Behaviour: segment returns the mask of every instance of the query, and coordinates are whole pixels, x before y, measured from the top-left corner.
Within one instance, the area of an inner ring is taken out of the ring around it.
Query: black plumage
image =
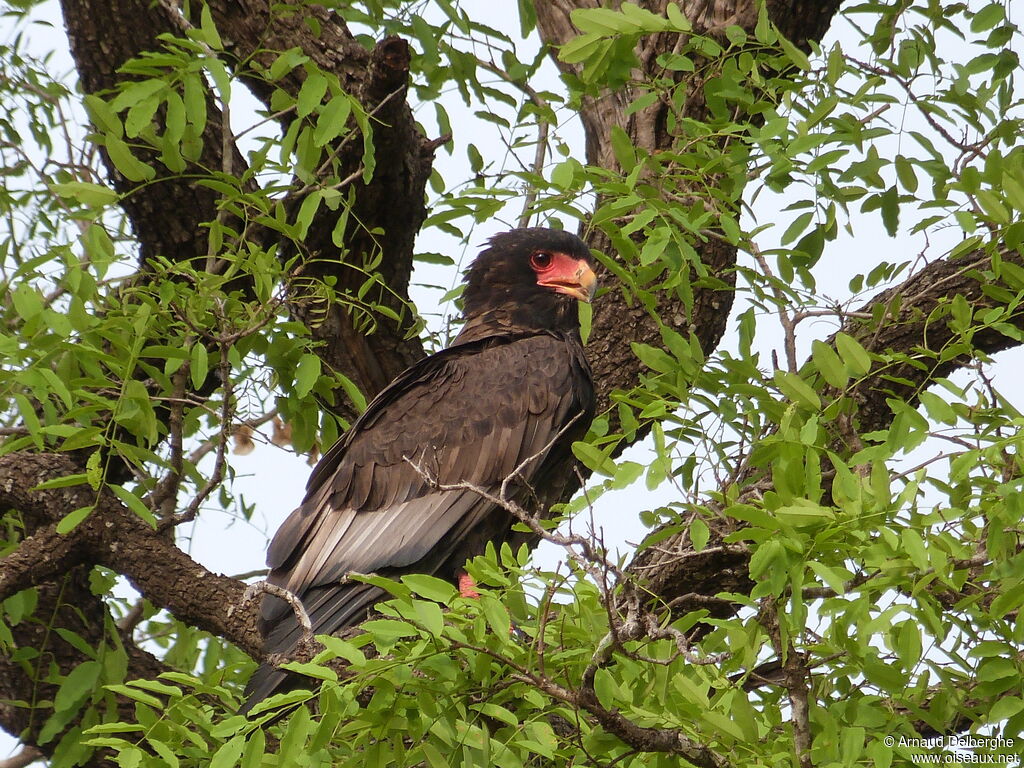
[[[312,471],[303,503],[284,521],[268,549],[269,580],[301,598],[316,633],[331,633],[363,621],[373,604],[387,595],[379,587],[343,580],[348,572],[383,574],[426,573],[455,581],[467,558],[483,553],[487,542],[522,541],[529,537],[511,532],[512,516],[470,489],[442,490],[438,487],[466,482],[496,495],[505,479],[532,456],[510,487],[515,501],[541,513],[561,497],[571,473],[571,443],[585,432],[593,416],[594,392],[579,336],[576,299],[590,300],[594,286],[591,257],[585,243],[569,233],[533,227],[496,235],[468,271],[464,295],[465,326],[451,346],[410,367],[383,390]],[[301,630],[289,604],[269,595],[262,604],[261,623],[267,654],[288,654],[301,639]],[[264,664],[249,681],[245,710],[280,687],[288,675]]]

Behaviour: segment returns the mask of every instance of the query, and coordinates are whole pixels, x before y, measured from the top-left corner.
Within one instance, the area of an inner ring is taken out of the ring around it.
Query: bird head
[[[466,286],[463,296],[467,325],[477,325],[481,320],[513,325],[524,330],[573,331],[578,329],[576,301],[590,302],[597,287],[593,258],[584,242],[571,233],[543,228],[522,228],[495,235],[466,272]]]

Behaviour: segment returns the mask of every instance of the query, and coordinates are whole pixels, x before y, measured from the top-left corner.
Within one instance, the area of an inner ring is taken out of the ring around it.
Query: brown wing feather
[[[269,579],[304,599],[316,633],[329,633],[362,620],[366,608],[383,595],[355,583],[339,583],[348,572],[427,572],[451,578],[450,570],[482,550],[484,541],[509,534],[509,516],[469,489],[440,490],[437,485],[468,483],[496,494],[505,478],[529,458],[534,457],[521,471],[522,482],[536,490],[545,506],[561,494],[566,466],[570,443],[586,430],[592,415],[593,393],[581,348],[570,339],[548,335],[491,339],[449,348],[411,368],[382,392],[345,436],[324,457],[311,475],[304,501],[283,524],[268,549]],[[264,601],[262,616],[268,653],[287,652],[301,636],[290,608],[282,601],[271,597]],[[251,682],[249,706],[273,691],[284,677],[267,666]],[[416,461],[429,477],[412,465]]]
[[[303,505],[285,522],[271,546],[270,559],[277,581],[298,595],[349,570],[377,570],[408,565],[433,547],[456,522],[445,511],[470,491],[440,492],[428,477],[443,485],[465,482],[493,491],[526,457],[541,454],[523,473],[529,484],[552,446],[548,445],[577,410],[586,407],[574,385],[573,356],[567,354],[567,341],[545,335],[485,346],[448,357],[431,375],[408,377],[403,392],[386,391],[381,397],[388,407],[369,409],[344,442],[344,450],[325,458],[333,468],[318,467]],[[418,531],[414,541],[403,544],[411,530]],[[427,478],[411,463],[418,462]]]

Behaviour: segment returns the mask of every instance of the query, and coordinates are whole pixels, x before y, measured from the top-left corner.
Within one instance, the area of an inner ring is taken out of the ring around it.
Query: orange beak
[[[592,269],[585,259],[575,260],[566,259],[564,264],[558,264],[560,268],[552,269],[539,280],[537,284],[550,288],[556,292],[565,294],[587,303],[591,303],[597,288],[597,277]]]

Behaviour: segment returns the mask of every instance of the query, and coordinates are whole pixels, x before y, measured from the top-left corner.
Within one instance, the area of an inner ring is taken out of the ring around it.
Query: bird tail
[[[301,597],[314,634],[330,634],[362,622],[373,605],[386,597],[387,593],[381,588],[363,583],[353,582],[339,585],[333,584],[311,589]],[[294,612],[287,602],[271,595],[265,595],[262,610],[264,637],[264,654],[286,656],[294,650],[302,639],[302,629]],[[304,680],[301,676],[281,669],[269,663],[263,663],[251,677],[245,689],[246,700],[240,710],[240,714],[247,715],[256,704],[273,694],[301,687]]]

